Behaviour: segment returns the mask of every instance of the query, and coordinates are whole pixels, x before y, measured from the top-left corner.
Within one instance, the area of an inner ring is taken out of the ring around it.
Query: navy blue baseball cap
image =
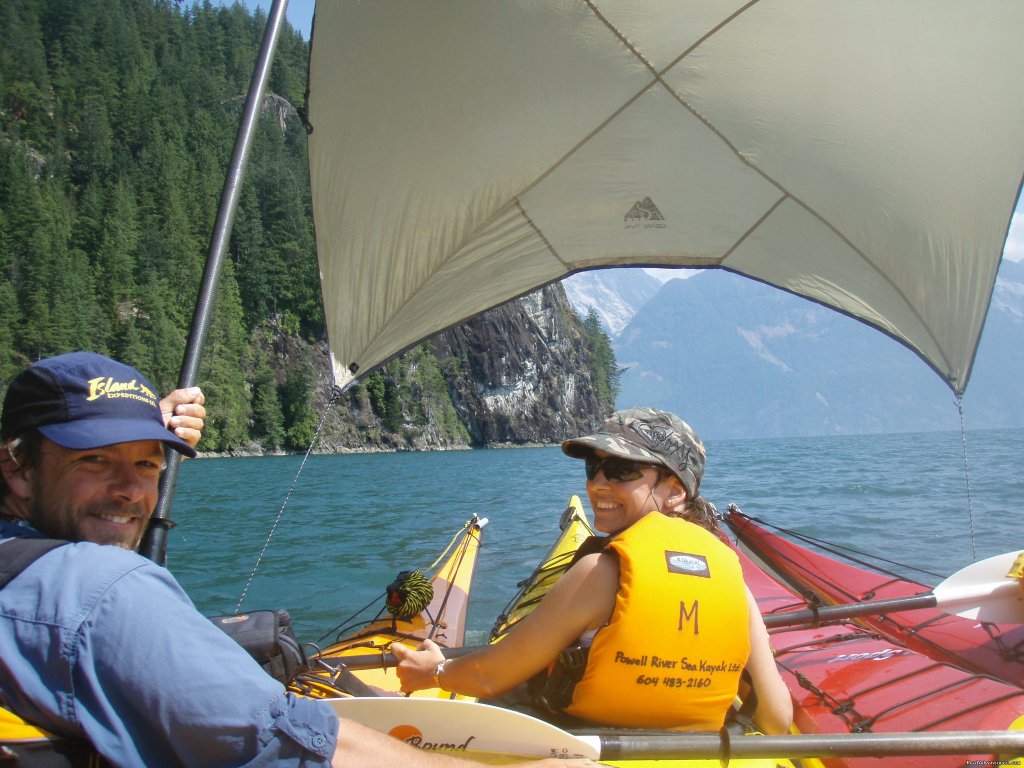
[[[87,450],[125,442],[156,440],[189,457],[197,454],[187,442],[179,438],[164,426],[156,388],[134,368],[99,354],[88,352],[73,352],[42,360],[23,370],[11,383],[6,394],[0,419],[0,440],[11,440],[34,428],[55,444],[71,450]]]

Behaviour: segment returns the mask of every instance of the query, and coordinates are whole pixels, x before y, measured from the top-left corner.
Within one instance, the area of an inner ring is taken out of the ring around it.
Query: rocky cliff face
[[[461,360],[466,364],[457,367],[460,373],[449,380],[453,403],[469,434],[471,445],[548,443],[585,433],[603,418],[591,379],[590,349],[578,319],[570,307],[561,285],[553,285],[490,311],[433,339],[439,361]]]
[[[326,408],[332,391],[325,346],[297,348],[294,341],[277,343],[274,354],[278,361],[304,364],[314,371],[317,382],[312,407],[317,416],[328,413],[315,451],[322,452],[393,450],[425,450],[553,443],[589,431],[607,416],[594,394],[590,343],[561,286],[556,284],[496,308],[439,335],[398,359]]]

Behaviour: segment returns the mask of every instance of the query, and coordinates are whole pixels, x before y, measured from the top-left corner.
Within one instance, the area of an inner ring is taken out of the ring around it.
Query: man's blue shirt
[[[28,721],[56,734],[87,737],[98,751],[118,766],[154,766],[329,765],[337,738],[338,718],[327,704],[289,694],[236,643],[200,614],[167,570],[134,553],[114,547],[81,542],[58,547],[34,562],[0,591],[0,703]],[[40,536],[33,528],[0,521],[0,559],[7,538]]]

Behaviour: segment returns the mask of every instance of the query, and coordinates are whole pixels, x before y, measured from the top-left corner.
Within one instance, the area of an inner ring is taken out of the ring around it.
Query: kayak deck
[[[427,607],[408,619],[395,618],[384,609],[310,658],[310,670],[300,675],[290,687],[296,692],[315,697],[336,697],[340,695],[379,696],[401,696],[397,675],[382,664],[369,668],[345,669],[345,661],[380,653],[382,659],[393,641],[402,641],[413,647],[424,639],[431,639],[443,648],[461,647],[465,640],[467,612],[471,588],[481,544],[482,529],[488,522],[475,516],[464,525],[438,560],[445,558],[430,580],[433,594]],[[413,696],[449,698],[455,696],[436,688],[415,692]]]
[[[852,603],[910,597],[931,592],[929,586],[893,575],[876,571],[834,558],[770,531],[764,522],[750,517],[735,509],[731,509],[725,518],[741,546],[750,552],[780,579],[787,582],[808,599],[823,604]],[[922,654],[983,674],[988,674],[1018,686],[1024,686],[1024,625],[1005,625],[985,623],[948,614],[938,609],[920,609],[862,617],[858,621],[881,635]]]

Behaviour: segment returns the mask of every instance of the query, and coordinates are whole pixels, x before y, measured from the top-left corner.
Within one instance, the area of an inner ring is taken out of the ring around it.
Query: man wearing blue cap
[[[201,390],[178,390],[160,403],[154,387],[133,368],[92,352],[76,352],[47,359],[24,370],[8,387],[0,423],[1,459],[10,472],[3,472],[4,484],[0,486],[0,519],[28,524],[52,538],[117,545],[127,549],[136,549],[156,502],[156,488],[150,480],[158,480],[163,466],[163,444],[193,458],[204,414]],[[191,426],[177,429],[188,441],[165,428],[165,410],[177,409],[170,421]],[[122,487],[103,499],[113,474]]]
[[[465,761],[420,751],[349,721],[341,722],[328,703],[296,696],[262,670],[253,658],[197,611],[170,573],[134,551],[154,509],[165,446],[191,457],[204,414],[200,394],[179,391],[160,404],[154,387],[137,370],[97,354],[77,352],[41,361],[19,373],[8,389],[0,418],[0,693],[0,705],[50,733],[87,740],[109,763],[120,766],[313,765],[445,768],[466,765]],[[45,537],[65,541],[20,570],[7,567],[27,540]],[[558,761],[559,768],[593,765],[588,761]],[[3,584],[4,570],[17,573]]]

